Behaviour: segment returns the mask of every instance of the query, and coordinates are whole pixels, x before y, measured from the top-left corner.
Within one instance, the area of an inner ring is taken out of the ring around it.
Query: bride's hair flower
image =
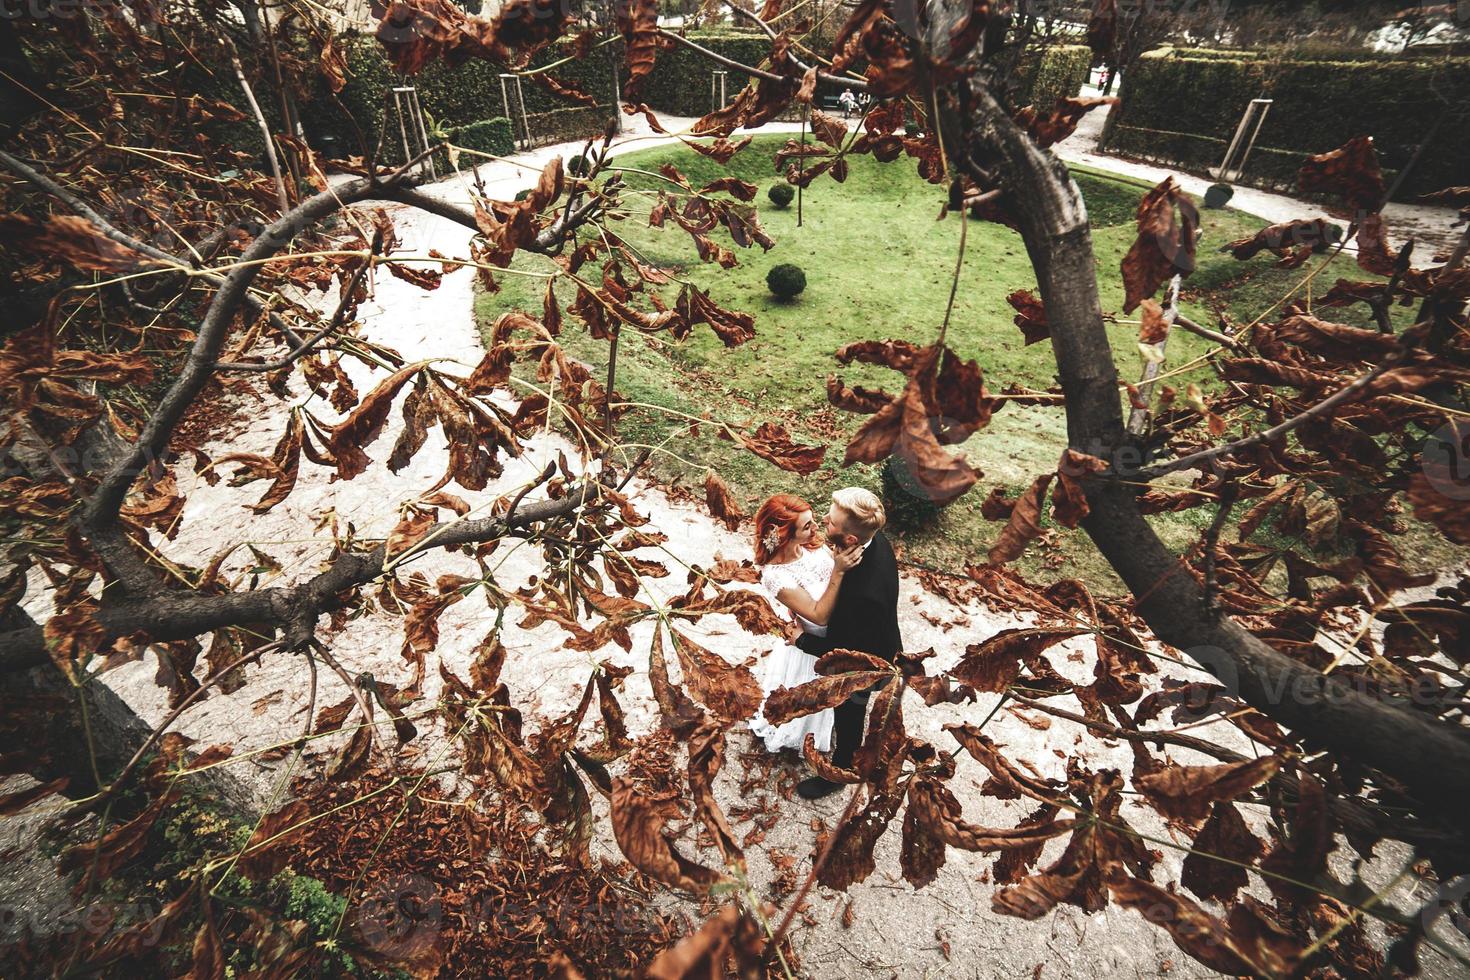
[[[802,515],[811,511],[811,505],[798,496],[782,493],[768,498],[760,507],[755,516],[755,532],[753,538],[756,564],[763,565],[770,561],[774,554],[792,535],[790,529],[794,529]]]

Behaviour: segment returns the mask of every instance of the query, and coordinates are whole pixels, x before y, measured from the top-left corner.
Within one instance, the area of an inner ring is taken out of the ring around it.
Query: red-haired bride
[[[823,637],[844,574],[861,560],[862,549],[860,545],[835,554],[822,544],[810,504],[792,494],[777,494],[765,501],[755,516],[755,562],[761,569],[761,584],[777,599],[776,610],[794,617],[803,630]],[[795,719],[778,726],[765,720],[763,706],[749,724],[771,753],[790,748],[800,752],[806,735],[812,733],[817,750],[830,751],[834,715],[831,709]],[[779,687],[791,688],[815,678],[815,658],[790,643],[773,651],[767,660],[762,686],[767,694]]]

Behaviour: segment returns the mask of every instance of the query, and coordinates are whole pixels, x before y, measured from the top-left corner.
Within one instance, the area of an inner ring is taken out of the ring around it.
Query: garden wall
[[[1103,137],[1103,149],[1200,172],[1218,166],[1245,108],[1254,97],[1274,100],[1246,166],[1243,183],[1275,187],[1292,187],[1304,155],[1332,150],[1358,135],[1372,135],[1390,185],[1433,129],[1432,139],[1397,196],[1405,199],[1450,185],[1470,183],[1470,57],[1419,61],[1370,57],[1338,60],[1305,59],[1218,51],[1161,51],[1144,55],[1124,77],[1120,105],[1114,112]]]

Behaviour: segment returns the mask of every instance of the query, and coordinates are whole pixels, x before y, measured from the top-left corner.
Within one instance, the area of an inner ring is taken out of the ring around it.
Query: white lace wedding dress
[[[803,551],[797,559],[785,564],[767,564],[762,568],[761,583],[774,599],[784,588],[802,588],[815,602],[825,593],[833,568],[833,557],[825,547],[810,551]],[[774,753],[784,749],[801,750],[807,733],[813,734],[816,750],[830,752],[834,718],[832,709],[794,719],[778,726],[766,721],[763,704],[750,723],[751,730],[764,741],[767,750]],[[767,694],[779,687],[791,688],[815,678],[815,659],[791,643],[773,650],[767,660],[761,686]],[[794,617],[805,632],[820,636],[826,636],[826,629],[792,613],[783,603],[774,600],[773,607],[788,619]]]

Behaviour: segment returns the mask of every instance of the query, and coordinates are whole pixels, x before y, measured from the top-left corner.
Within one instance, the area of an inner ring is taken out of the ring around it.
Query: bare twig
[[[679,34],[660,28],[657,33],[663,37],[674,41],[693,50],[708,59],[749,75],[772,81],[796,83],[794,79],[767,70],[749,66],[717,53]]]
[[[855,91],[867,91],[868,85],[866,81],[831,74],[818,69],[817,76],[819,80],[851,89]],[[776,40],[777,32],[754,12],[745,9],[734,3],[726,3],[735,13],[751,21],[762,29],[772,41]],[[812,70],[810,66],[788,50],[788,56],[792,62],[804,72]]]
[[[224,45],[228,51],[231,63],[261,132],[269,165],[275,180],[279,207],[282,213],[290,209],[290,200],[281,171],[273,137],[247,78],[236,47],[227,35],[221,35]]]
[[[768,946],[769,950],[777,950],[789,929],[798,911],[820,872],[829,858],[835,846],[838,835],[837,830],[852,818],[862,797],[862,786],[858,785],[853,788],[852,794],[843,813],[835,825],[821,853],[815,860],[809,873],[788,904],[788,908],[781,922],[772,935]]]
[[[343,681],[347,686],[363,715],[364,724],[373,725],[373,714],[372,703],[364,694],[360,685],[331,654],[324,644],[313,643],[314,650]]]
[[[1173,324],[1204,339],[1237,352],[1244,349],[1243,344],[1237,339],[1199,324],[1182,313],[1176,311]]]
[[[1225,762],[1236,762],[1245,760],[1247,756],[1196,737],[1174,733],[1132,730],[1098,719],[1090,719],[1084,716],[1017,693],[1011,688],[1012,698],[1035,710],[1082,725],[1108,737],[1125,739],[1129,741],[1153,743],[1158,747],[1167,744],[1189,749]]]
[[[1231,455],[1256,445],[1274,440],[1352,399],[1382,374],[1399,364],[1407,355],[1407,351],[1401,350],[1387,354],[1380,363],[1338,391],[1300,413],[1268,429],[1262,430],[1232,442],[1194,453],[1147,468],[1135,475],[1140,480],[1151,480],[1176,471],[1198,467],[1202,463],[1224,456]]]
[[[341,327],[345,318],[346,310],[361,281],[372,263],[365,260],[355,271],[343,291],[341,299],[330,321],[286,355],[274,361],[260,363],[230,362],[217,364],[217,370],[236,372],[267,372],[281,369],[290,365],[312,351],[318,343]]]
[[[124,787],[135,768],[180,716],[191,707],[216,683],[237,668],[279,647],[279,642],[273,642],[257,648],[236,659],[208,676],[174,708],[150,734],[115,778],[95,796],[88,799],[79,804],[90,810],[111,800]]]
[[[504,519],[508,521],[514,518],[521,503],[531,490],[551,479],[556,474],[556,466],[555,462],[549,462],[536,478],[526,484],[511,501],[507,509]]]
[[[1238,484],[1232,481],[1224,485],[1219,493],[1217,513],[1203,536],[1204,558],[1205,565],[1204,600],[1206,614],[1218,619],[1220,612],[1217,590],[1216,571],[1216,550],[1220,533],[1229,516],[1239,492]]]
[[[1158,359],[1147,359],[1138,387],[1142,407],[1135,405],[1131,408],[1126,427],[1130,434],[1137,436],[1143,433],[1151,414],[1152,393],[1167,347],[1168,338],[1178,315],[1178,301],[1181,277],[1178,273],[1171,280],[1165,306],[1162,315],[1166,325],[1164,337],[1157,344]]]
[[[616,492],[621,492],[646,463],[652,454],[652,447],[645,447],[640,453],[621,480],[616,488]]]
[[[609,352],[603,411],[604,431],[610,443],[614,436],[614,424],[612,414],[613,393],[616,374],[618,347],[621,334],[621,321],[615,320],[612,327],[612,334],[609,345]]]

